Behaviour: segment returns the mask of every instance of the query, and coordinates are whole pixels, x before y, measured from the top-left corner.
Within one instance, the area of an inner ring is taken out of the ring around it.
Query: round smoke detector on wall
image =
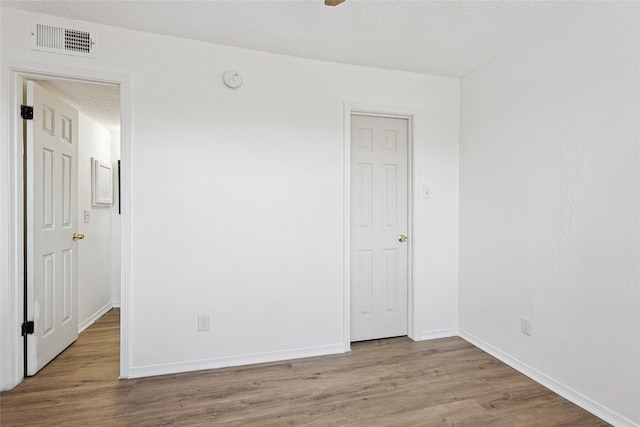
[[[242,84],[242,78],[240,74],[236,71],[228,71],[224,73],[223,78],[224,82],[229,88],[233,88],[234,89],[240,87]]]

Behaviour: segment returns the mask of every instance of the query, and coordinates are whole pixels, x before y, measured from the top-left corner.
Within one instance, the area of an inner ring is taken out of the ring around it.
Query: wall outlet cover
[[[207,331],[211,330],[210,329],[210,316],[208,315],[198,315],[198,332]]]
[[[532,321],[529,319],[523,317],[522,319],[521,317],[521,332],[527,336],[531,336],[532,334]]]

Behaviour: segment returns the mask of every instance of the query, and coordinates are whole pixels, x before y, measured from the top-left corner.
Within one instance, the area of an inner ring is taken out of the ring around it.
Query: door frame
[[[415,233],[413,221],[414,216],[416,179],[416,166],[414,162],[417,157],[417,146],[416,141],[420,141],[419,134],[420,109],[411,107],[393,106],[344,101],[343,168],[344,195],[343,204],[344,208],[343,223],[343,323],[343,343],[345,351],[350,351],[351,341],[351,295],[351,169],[351,115],[360,115],[406,119],[408,123],[408,148],[407,153],[408,157],[407,172],[408,179],[407,198],[408,226],[408,264],[407,268],[408,312],[407,335],[414,340],[418,340],[419,334],[417,330],[419,311],[416,306],[418,289],[414,286],[415,280],[413,262],[418,245],[414,240]]]
[[[7,194],[7,202],[0,227],[0,236],[5,235],[7,243],[0,251],[7,250],[6,255],[0,259],[9,261],[1,268],[7,273],[0,276],[0,310],[2,314],[0,330],[0,367],[2,374],[0,389],[9,389],[22,382],[24,353],[20,327],[22,323],[24,295],[23,285],[25,277],[23,266],[25,262],[24,246],[24,208],[23,126],[19,111],[23,96],[22,79],[63,80],[92,84],[115,85],[120,87],[121,141],[121,245],[120,249],[121,277],[120,378],[129,377],[131,341],[129,332],[131,315],[130,310],[130,230],[131,218],[130,203],[131,149],[130,145],[131,125],[130,98],[131,88],[130,75],[99,72],[94,70],[71,68],[48,65],[7,61],[3,66],[3,74],[7,76],[2,82],[1,92],[7,101],[1,105],[3,118],[6,118],[7,128],[0,136],[0,154],[7,160],[0,164],[3,186],[1,190]]]

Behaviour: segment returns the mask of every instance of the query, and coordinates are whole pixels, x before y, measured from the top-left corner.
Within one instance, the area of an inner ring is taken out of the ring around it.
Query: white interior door
[[[77,229],[77,157],[77,111],[32,81],[26,81],[26,103],[33,107],[33,120],[25,120],[25,138],[27,162],[26,187],[27,302],[27,318],[34,321],[34,333],[27,336],[27,375],[33,375],[77,339],[78,333],[77,306],[77,243],[74,239],[74,233]]]
[[[406,119],[353,115],[351,119],[351,341],[408,335],[408,245],[406,237],[408,233],[408,123]]]

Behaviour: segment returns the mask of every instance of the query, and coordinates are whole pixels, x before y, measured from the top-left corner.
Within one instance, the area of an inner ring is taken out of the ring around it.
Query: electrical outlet
[[[532,321],[529,319],[522,317],[521,320],[521,332],[527,336],[531,336],[532,334]]]
[[[210,316],[208,315],[198,315],[198,332],[207,331],[211,330],[210,329]]]

